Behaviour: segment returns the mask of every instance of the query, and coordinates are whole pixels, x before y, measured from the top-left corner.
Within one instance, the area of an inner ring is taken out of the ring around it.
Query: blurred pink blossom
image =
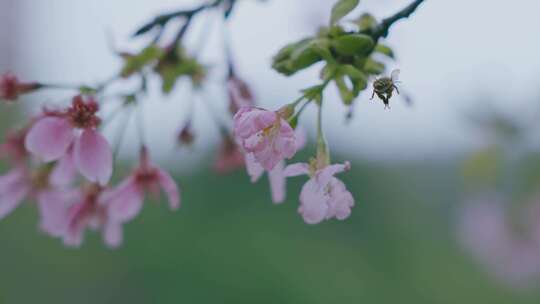
[[[176,211],[180,206],[180,195],[178,187],[172,177],[164,170],[154,165],[150,162],[147,149],[142,147],[140,163],[138,167],[122,182],[115,188],[104,195],[104,200],[108,202],[109,215],[116,221],[124,222],[132,219],[138,215],[142,207],[145,191],[148,191],[153,194],[158,195],[161,189],[167,194],[170,208]]]

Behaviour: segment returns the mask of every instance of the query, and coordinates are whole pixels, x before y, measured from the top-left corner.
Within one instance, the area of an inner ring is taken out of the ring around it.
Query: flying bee
[[[397,69],[392,71],[390,77],[384,77],[376,79],[373,84],[373,93],[371,99],[372,101],[376,94],[382,100],[385,105],[385,108],[389,108],[389,101],[393,94],[394,89],[399,94],[399,90],[396,84],[399,83],[399,76],[401,70]]]

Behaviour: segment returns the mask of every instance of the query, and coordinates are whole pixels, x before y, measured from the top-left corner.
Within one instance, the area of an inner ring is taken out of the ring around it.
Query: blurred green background
[[[289,199],[281,206],[271,204],[265,180],[252,187],[243,171],[229,176],[215,176],[207,170],[194,175],[177,177],[183,190],[184,205],[177,213],[170,212],[164,202],[147,202],[141,216],[125,226],[125,243],[119,250],[109,250],[102,244],[100,235],[89,232],[81,250],[67,249],[58,241],[36,232],[37,218],[34,206],[25,204],[0,224],[0,303],[311,303],[538,303],[539,293],[533,290],[513,290],[500,285],[472,261],[457,244],[452,227],[454,206],[460,198],[457,193],[460,183],[452,163],[436,164],[380,165],[356,160],[352,171],[341,176],[355,196],[357,203],[350,218],[343,222],[333,220],[316,226],[305,225],[296,211],[298,204],[297,196],[304,178],[291,179]]]

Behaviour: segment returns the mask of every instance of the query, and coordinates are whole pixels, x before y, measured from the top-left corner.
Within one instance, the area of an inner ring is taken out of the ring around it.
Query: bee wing
[[[400,70],[398,69],[396,69],[391,72],[391,79],[394,83],[395,82],[399,80]]]

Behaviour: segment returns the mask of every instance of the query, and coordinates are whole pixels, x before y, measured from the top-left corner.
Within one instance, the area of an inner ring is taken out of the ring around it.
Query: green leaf
[[[381,44],[377,44],[374,51],[381,54],[385,55],[393,59],[395,58],[395,56],[393,50],[389,47],[385,45]]]
[[[347,86],[343,75],[334,78],[335,83],[338,89],[340,96],[342,100],[345,105],[348,105],[353,104],[352,103],[355,98],[355,97],[352,91]]]
[[[345,64],[347,65],[341,65],[340,68],[340,73],[341,71],[344,75],[345,74],[351,78],[364,78],[366,77],[364,73],[350,64]]]
[[[375,17],[369,13],[365,13],[360,16],[360,17],[353,21],[358,27],[358,30],[361,32],[366,31],[370,29],[375,27],[377,25],[377,21]]]
[[[345,16],[351,12],[359,3],[359,0],[339,0],[334,6],[332,9],[331,18],[331,25],[335,24]]]
[[[277,54],[273,57],[273,60],[274,64],[277,64],[289,59],[292,53],[293,52],[297,49],[310,42],[313,41],[313,38],[306,38],[299,41],[292,43],[290,43],[281,48]]]
[[[121,71],[121,77],[127,77],[139,71],[144,67],[149,64],[161,58],[165,54],[163,50],[157,46],[152,45],[142,50],[138,55],[130,56],[126,57],[124,66]]]
[[[317,50],[316,45],[312,43],[309,43],[297,49],[292,53],[290,59],[289,66],[292,72],[294,73],[301,70],[306,68],[321,60],[322,59]]]
[[[316,39],[308,38],[309,39],[304,39],[294,43],[289,44],[282,48],[274,58],[272,67],[277,71],[288,76],[308,67],[322,59],[319,53],[320,46],[315,43]]]
[[[385,70],[385,65],[370,58],[365,62],[363,70],[368,74],[374,75],[378,75],[382,74]]]
[[[323,91],[325,87],[324,85],[316,85],[305,89],[301,91],[306,99],[309,100],[316,100],[319,104],[322,98]]]
[[[337,38],[332,41],[332,46],[339,55],[346,56],[356,56],[354,55],[362,56],[366,55],[373,49],[374,45],[374,41],[370,36],[362,34],[352,34],[348,35],[344,35]]]

